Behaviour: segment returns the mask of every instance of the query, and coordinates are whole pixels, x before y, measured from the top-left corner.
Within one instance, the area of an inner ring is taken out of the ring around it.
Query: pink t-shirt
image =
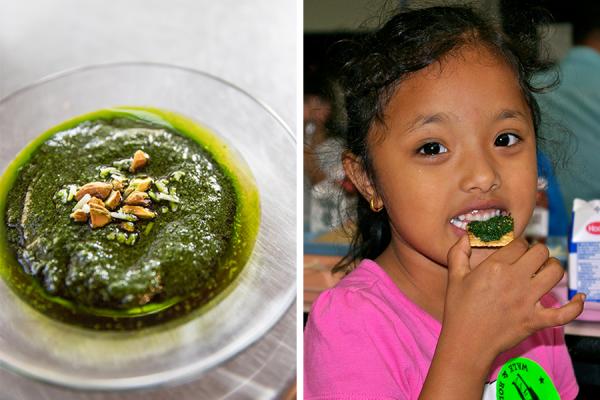
[[[356,269],[339,282],[337,286],[322,293],[313,305],[304,334],[304,399],[418,399],[432,360],[442,325],[405,296],[381,267],[371,260],[363,260]],[[509,351],[500,354],[493,364],[482,398],[495,398],[495,383],[501,367],[510,359],[516,357],[525,357],[538,363],[550,377],[563,400],[573,400],[578,391],[571,360],[566,349],[562,327],[544,329],[534,334]],[[541,300],[545,306],[557,306],[558,302],[549,294]]]

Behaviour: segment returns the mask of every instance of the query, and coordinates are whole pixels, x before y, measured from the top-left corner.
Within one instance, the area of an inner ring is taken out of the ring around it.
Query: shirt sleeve
[[[304,399],[346,399],[350,400],[381,399],[391,399],[406,400],[410,398],[409,389],[398,385],[398,375],[409,373],[397,361],[396,347],[390,341],[389,335],[395,335],[395,329],[369,297],[363,293],[341,288],[334,288],[322,293],[313,305],[304,334]]]

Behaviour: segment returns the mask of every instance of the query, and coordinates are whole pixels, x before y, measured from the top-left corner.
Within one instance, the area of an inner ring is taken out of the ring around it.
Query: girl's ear
[[[383,206],[383,202],[367,173],[360,157],[348,151],[345,151],[342,156],[342,163],[346,176],[352,181],[354,185],[361,194],[368,202],[372,202],[372,207],[379,209]]]

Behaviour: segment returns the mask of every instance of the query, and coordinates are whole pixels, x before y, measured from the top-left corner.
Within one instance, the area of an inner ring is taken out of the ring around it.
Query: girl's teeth
[[[492,210],[485,210],[487,211],[474,210],[470,212],[452,218],[450,222],[454,225],[463,229],[466,229],[467,224],[472,221],[485,221],[493,217],[503,215],[501,216],[505,216],[510,214],[506,211],[501,210],[497,209]],[[464,228],[461,227],[464,225]]]
[[[461,221],[455,218],[452,218],[450,222],[455,226],[463,230],[466,230],[467,228],[467,222],[465,221]]]

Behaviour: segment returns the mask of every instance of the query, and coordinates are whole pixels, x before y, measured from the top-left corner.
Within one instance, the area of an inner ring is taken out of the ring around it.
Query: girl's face
[[[448,250],[466,231],[466,220],[507,212],[513,216],[515,225],[515,237],[522,234],[531,216],[535,203],[537,173],[536,164],[536,145],[532,117],[521,91],[515,74],[507,64],[486,49],[469,47],[415,73],[399,84],[385,111],[385,124],[376,124],[369,133],[368,144],[375,175],[375,186],[367,180],[360,190],[368,200],[375,194],[375,205],[384,205],[390,218],[393,244],[401,249],[414,250],[439,264],[446,264]],[[476,265],[489,255],[492,249],[473,249],[472,264]]]

